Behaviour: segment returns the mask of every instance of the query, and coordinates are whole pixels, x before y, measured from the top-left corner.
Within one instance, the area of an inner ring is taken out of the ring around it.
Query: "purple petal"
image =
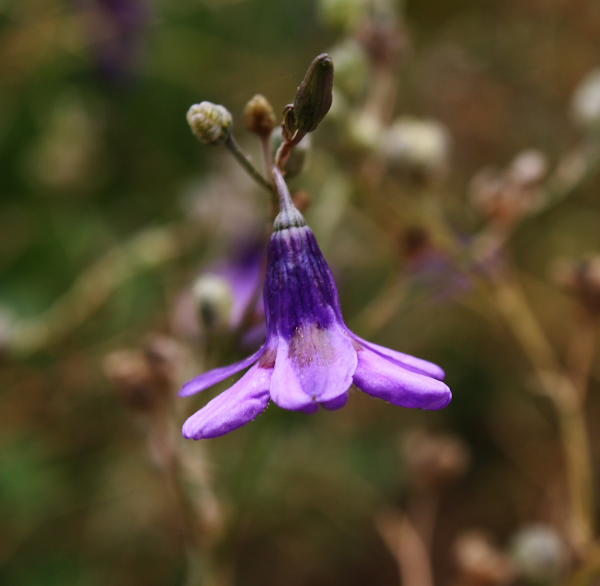
[[[185,397],[204,390],[217,383],[222,381],[236,373],[248,367],[261,357],[267,345],[263,345],[257,352],[241,361],[224,367],[217,368],[201,374],[190,381],[183,385],[182,389],[178,393],[180,397]]]
[[[437,379],[422,375],[406,369],[375,352],[366,348],[357,351],[358,359],[358,365],[353,378],[354,384],[362,391],[372,396],[383,399],[395,405],[411,408],[434,409],[440,409],[448,405],[452,397],[451,392],[447,385]]]
[[[282,337],[280,338],[271,385],[271,397],[276,404],[284,409],[297,410],[302,409],[313,402],[325,402],[335,399],[347,391],[352,382],[352,377],[357,365],[356,352],[349,337],[336,325],[323,329],[309,325],[296,331],[289,343]]]
[[[323,407],[329,410],[336,410],[344,407],[348,400],[348,391],[338,397],[329,401],[326,401],[321,403]]]
[[[380,355],[392,360],[407,369],[417,373],[432,377],[440,381],[445,378],[445,372],[437,365],[428,361],[384,347],[362,339],[352,332],[348,331],[351,336],[363,346]]]
[[[213,399],[204,407],[188,418],[183,427],[182,431],[184,438],[197,440],[218,437],[238,428],[252,420],[265,409],[269,401],[269,387],[272,373],[272,369],[261,368],[256,364],[238,381],[231,387]]]

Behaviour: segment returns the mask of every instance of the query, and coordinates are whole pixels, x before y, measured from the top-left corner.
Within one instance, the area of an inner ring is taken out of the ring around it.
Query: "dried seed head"
[[[551,269],[551,278],[560,288],[577,298],[582,305],[591,313],[595,315],[600,314],[600,255],[594,255],[582,260],[577,261],[565,258],[557,259]]]
[[[187,113],[187,120],[193,133],[202,143],[212,145],[219,145],[224,143],[229,135],[232,123],[232,116],[226,108],[220,105],[216,105],[208,101],[204,101],[199,104],[192,105]]]
[[[173,392],[179,378],[179,370],[182,364],[183,356],[181,346],[174,340],[165,336],[152,335],[146,341],[143,351],[124,350],[111,353],[104,359],[103,366],[104,374],[115,386],[123,403],[131,410],[137,412],[149,412],[155,409],[165,401]]]
[[[470,186],[470,195],[472,203],[487,220],[504,225],[512,225],[525,216],[534,213],[541,208],[545,200],[544,193],[540,186],[547,173],[547,162],[545,157],[541,152],[529,150],[523,152],[517,156],[505,171],[494,167],[487,167],[481,170],[472,178]]]
[[[522,528],[513,538],[510,549],[513,561],[522,576],[530,583],[542,586],[551,586],[557,584],[566,572],[570,559],[568,548],[561,536],[553,527],[537,524]]]
[[[448,435],[435,436],[423,431],[416,431],[408,434],[404,439],[403,446],[408,469],[412,483],[418,490],[438,489],[448,484],[465,473],[469,465],[470,457],[470,451],[466,443],[454,436]]]
[[[399,117],[384,134],[382,142],[382,152],[386,160],[391,167],[417,172],[426,176],[442,175],[447,170],[450,147],[450,135],[446,128],[439,122],[432,120],[421,120],[409,117]]]
[[[576,89],[573,96],[571,105],[572,115],[575,121],[583,130],[590,131],[600,131],[600,68],[591,70]]]
[[[257,94],[246,104],[243,113],[243,118],[246,128],[260,137],[268,137],[275,127],[276,123],[276,118],[272,106],[264,96]]]
[[[549,168],[547,157],[540,151],[533,149],[528,149],[519,153],[511,163],[507,171],[507,178],[523,188],[531,188],[537,186],[546,178]]]
[[[504,586],[513,582],[516,576],[515,568],[509,557],[494,546],[485,533],[477,530],[470,530],[458,536],[454,544],[454,555],[459,577],[459,583],[468,586]]]

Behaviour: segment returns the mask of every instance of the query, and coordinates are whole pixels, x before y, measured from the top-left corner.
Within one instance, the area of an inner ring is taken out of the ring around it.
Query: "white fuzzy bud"
[[[224,329],[228,326],[232,311],[233,301],[233,295],[230,285],[227,280],[217,275],[206,274],[197,279],[193,286],[192,295],[198,318],[202,324],[207,330],[216,331]]]
[[[381,147],[383,155],[392,166],[402,167],[430,174],[435,174],[445,170],[448,164],[450,145],[450,139],[448,131],[441,123],[431,120],[421,120],[409,117],[402,117],[397,119],[385,133]]]
[[[192,105],[188,111],[186,117],[192,131],[199,141],[205,144],[214,145],[223,144],[229,135],[230,130],[232,123],[232,117],[228,110],[222,106],[205,101],[198,104]]]
[[[600,131],[600,68],[591,70],[576,89],[572,99],[571,109],[574,120],[584,130]]]

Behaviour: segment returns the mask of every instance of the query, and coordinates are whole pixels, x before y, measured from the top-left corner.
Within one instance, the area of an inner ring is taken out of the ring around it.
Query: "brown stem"
[[[517,282],[512,278],[498,279],[494,281],[496,300],[501,313],[535,369],[541,388],[546,396],[551,400],[557,413],[561,439],[563,446],[570,497],[570,535],[574,548],[581,553],[585,553],[593,539],[594,533],[594,508],[591,459],[589,442],[582,401],[575,385],[571,379],[564,371],[555,353],[528,304],[524,294]]]

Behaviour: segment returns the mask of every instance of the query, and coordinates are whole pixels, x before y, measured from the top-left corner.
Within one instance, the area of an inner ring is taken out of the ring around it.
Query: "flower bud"
[[[576,89],[573,96],[571,105],[572,115],[575,121],[583,130],[600,131],[600,68],[591,70]]]
[[[382,132],[382,126],[380,120],[375,116],[368,112],[364,112],[358,116],[351,114],[348,120],[348,138],[352,145],[360,149],[369,150],[375,149],[379,142]]]
[[[232,116],[226,108],[220,105],[216,105],[207,101],[206,101],[191,106],[187,113],[187,120],[194,134],[201,143],[212,145],[216,145],[223,144],[229,135],[232,123]]]
[[[314,131],[330,109],[332,101],[333,75],[333,62],[329,54],[323,53],[314,59],[297,91],[292,111],[295,125],[300,133],[304,134]]]
[[[523,577],[530,583],[541,586],[550,586],[558,583],[564,574],[569,563],[569,556],[567,547],[556,530],[548,526],[538,524],[523,528],[514,536],[511,546],[512,559]]]
[[[291,151],[290,155],[286,162],[284,170],[288,179],[297,175],[307,168],[310,161],[311,149],[311,141],[310,136],[305,136]],[[282,142],[282,132],[280,127],[271,135],[271,148],[274,156]]]
[[[207,331],[220,331],[227,328],[230,320],[233,304],[233,294],[229,282],[223,277],[213,274],[205,274],[196,280],[193,286],[192,291],[193,300],[197,316],[201,323]]]
[[[507,178],[522,188],[530,188],[539,185],[545,178],[548,172],[548,161],[545,155],[540,151],[533,149],[528,149],[519,153],[511,163],[507,171]]]
[[[243,112],[243,117],[246,128],[260,137],[268,137],[276,125],[276,118],[272,107],[266,98],[260,94],[256,94],[246,105]]]
[[[382,142],[383,155],[392,167],[418,172],[429,176],[443,173],[448,167],[450,144],[450,138],[447,129],[441,124],[432,120],[420,120],[409,117],[402,117],[397,119],[385,133]]]

